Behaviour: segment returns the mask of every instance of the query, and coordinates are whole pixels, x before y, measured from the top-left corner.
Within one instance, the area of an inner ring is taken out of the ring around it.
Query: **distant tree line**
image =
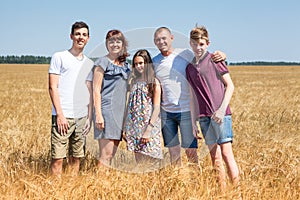
[[[256,61],[252,62],[243,62],[231,63],[228,65],[235,66],[251,65],[255,66],[259,65],[266,66],[287,66],[296,65],[300,65],[300,62],[285,62],[281,61],[279,62],[275,62],[259,61]]]
[[[49,64],[51,59],[51,57],[40,56],[24,55],[20,56],[11,55],[7,56],[0,56],[0,63],[5,64]]]
[[[1,63],[4,64],[49,64],[51,59],[51,57],[41,56],[26,55],[18,56],[13,55],[10,55],[6,56],[0,56],[0,65]],[[227,66],[228,65],[235,66],[252,65],[256,66],[254,65],[277,66],[300,65],[300,62],[282,62],[284,61],[276,62],[259,61],[247,62],[242,62],[228,63],[228,61],[226,61]],[[90,58],[95,61],[98,58]],[[128,60],[129,63],[131,63],[131,60]]]

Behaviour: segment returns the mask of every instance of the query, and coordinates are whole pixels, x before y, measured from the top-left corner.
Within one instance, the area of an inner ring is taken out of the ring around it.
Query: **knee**
[[[234,161],[234,157],[232,153],[230,152],[222,151],[222,158],[223,158],[225,162],[230,162]]]
[[[220,153],[213,153],[215,154],[211,154],[211,158],[214,166],[221,166],[223,161],[222,158],[222,154]]]
[[[177,146],[171,147],[169,147],[169,151],[171,155],[176,155],[180,154],[181,150],[181,148],[178,144]]]
[[[188,157],[189,156],[197,156],[197,149],[195,148],[189,148],[185,150]]]
[[[113,152],[107,151],[105,151],[101,153],[101,157],[108,160],[112,159],[113,155]]]
[[[51,164],[52,166],[57,167],[62,165],[63,163],[63,159],[52,159]]]

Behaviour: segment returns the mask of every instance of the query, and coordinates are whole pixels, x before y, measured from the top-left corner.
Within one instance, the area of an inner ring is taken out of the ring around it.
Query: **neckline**
[[[78,61],[83,61],[84,59],[84,54],[80,53],[81,54],[81,58],[78,57],[74,55],[71,51],[71,49],[69,49],[68,52]]]

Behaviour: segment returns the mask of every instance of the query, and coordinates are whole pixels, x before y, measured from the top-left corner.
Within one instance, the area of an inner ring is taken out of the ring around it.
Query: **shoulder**
[[[152,58],[153,63],[157,63],[160,59],[161,61],[162,55],[162,54],[160,53],[158,54]]]
[[[195,64],[189,63],[186,68],[185,70],[186,72],[186,76],[189,77],[197,74],[197,70],[195,66],[193,65]]]
[[[189,49],[185,48],[186,49],[178,48],[177,48],[173,51],[176,53],[186,60],[190,62],[192,61],[190,60],[192,60],[194,56],[193,52]]]
[[[161,86],[159,81],[156,77],[154,80],[155,84],[154,87],[155,85],[154,90],[156,92],[161,93]]]
[[[85,60],[84,62],[89,65],[93,65],[92,66],[94,65],[94,61],[85,55],[84,54]]]
[[[156,78],[154,78],[154,81],[156,85],[160,86],[160,81]]]
[[[56,52],[52,55],[49,68],[49,73],[58,74],[60,74],[60,68],[62,67],[63,63],[62,61],[67,58],[66,57],[68,51],[66,50],[64,51]]]
[[[101,56],[103,57],[99,57],[94,63],[94,67],[100,67],[105,70],[109,63],[109,61],[107,57],[105,56]]]
[[[220,72],[221,75],[223,75],[230,72],[229,71],[229,70],[225,62],[226,61],[219,61],[221,62],[214,63],[214,64],[219,72]]]
[[[52,59],[55,59],[60,58],[66,56],[68,52],[69,51],[65,50],[63,51],[56,52],[52,55]]]

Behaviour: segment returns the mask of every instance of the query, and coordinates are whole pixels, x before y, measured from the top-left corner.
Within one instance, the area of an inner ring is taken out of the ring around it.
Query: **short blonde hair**
[[[209,38],[207,29],[203,26],[197,26],[191,30],[190,33],[190,39],[197,41],[201,39],[202,39],[206,40],[207,44],[209,42]]]

